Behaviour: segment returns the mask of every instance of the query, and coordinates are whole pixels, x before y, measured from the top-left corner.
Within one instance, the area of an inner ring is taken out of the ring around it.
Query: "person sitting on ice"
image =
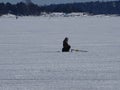
[[[68,43],[68,38],[66,36],[65,39],[63,41],[63,45],[62,52],[69,52],[69,51],[71,47]]]

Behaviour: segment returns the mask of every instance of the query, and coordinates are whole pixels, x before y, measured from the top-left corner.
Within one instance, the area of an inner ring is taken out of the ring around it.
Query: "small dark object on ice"
[[[71,47],[68,43],[68,38],[66,37],[63,41],[63,45],[62,52],[69,52]]]

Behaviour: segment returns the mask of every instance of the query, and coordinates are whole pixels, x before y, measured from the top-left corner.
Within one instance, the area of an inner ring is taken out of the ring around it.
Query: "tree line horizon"
[[[0,3],[0,16],[6,14],[11,13],[9,14],[13,14],[17,16],[28,16],[30,15],[37,16],[41,15],[42,12],[51,13],[55,12],[70,13],[74,12],[79,13],[77,12],[86,13],[92,15],[104,14],[107,15],[109,14],[110,15],[114,14],[119,15],[120,15],[120,0],[116,1],[105,1],[107,2],[98,1],[92,2],[94,1],[88,2],[73,3],[59,4],[55,4],[40,6],[36,4],[32,3],[26,4],[28,3],[20,2],[16,4],[6,3]]]

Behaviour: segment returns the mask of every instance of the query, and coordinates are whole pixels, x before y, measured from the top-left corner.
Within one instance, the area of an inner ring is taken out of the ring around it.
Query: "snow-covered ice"
[[[19,17],[16,21],[15,17],[7,18],[9,17],[0,17],[0,90],[120,90],[120,17],[110,16],[90,16],[68,17],[46,17],[43,16],[39,17]],[[69,44],[75,49],[86,50],[89,52],[71,52],[67,53],[57,52],[55,51],[60,51],[62,47],[62,42],[65,36],[69,37]]]

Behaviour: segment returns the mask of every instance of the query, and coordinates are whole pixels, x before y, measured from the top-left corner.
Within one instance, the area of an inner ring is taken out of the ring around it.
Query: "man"
[[[69,51],[71,47],[68,43],[68,38],[66,37],[63,42],[63,45],[62,52],[69,52]]]

